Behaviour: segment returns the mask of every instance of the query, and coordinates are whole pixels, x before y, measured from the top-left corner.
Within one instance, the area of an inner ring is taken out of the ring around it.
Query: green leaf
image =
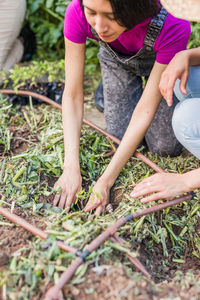
[[[54,0],[46,0],[46,7],[49,8],[53,7]]]

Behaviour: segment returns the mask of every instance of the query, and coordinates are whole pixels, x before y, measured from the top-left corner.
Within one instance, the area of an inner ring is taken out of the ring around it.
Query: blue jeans
[[[180,81],[181,80],[177,79],[174,89],[176,96],[180,102],[177,104],[173,114],[172,122],[172,126],[176,137],[182,145],[194,155],[200,159],[200,66],[194,66],[190,68],[189,77],[186,85],[187,95],[182,94],[179,88]]]

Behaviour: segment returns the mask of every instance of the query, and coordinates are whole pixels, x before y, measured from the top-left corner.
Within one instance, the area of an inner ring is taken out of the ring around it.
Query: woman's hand
[[[62,190],[60,194],[56,194],[54,198],[53,204],[54,206],[58,205],[61,209],[66,209],[66,212],[69,212],[71,205],[75,202],[77,193],[80,191],[82,182],[80,171],[76,170],[69,171],[71,170],[67,169],[66,169],[55,184],[54,187],[61,187]]]
[[[187,186],[187,181],[184,174],[159,173],[145,179],[138,184],[137,184],[130,195],[134,198],[147,195],[152,193],[152,195],[146,197],[141,200],[142,203],[145,203],[165,198],[165,199],[179,195],[190,191],[190,189],[188,185]]]
[[[183,94],[187,94],[186,87],[187,80],[189,75],[189,63],[190,55],[189,57],[190,51],[186,50],[178,53],[177,53],[166,68],[164,72],[162,74],[159,86],[161,93],[165,99],[169,107],[170,106],[171,106],[173,102],[173,91],[175,83],[177,79],[180,79],[180,90]]]
[[[95,211],[95,215],[99,215],[102,213],[106,206],[109,202],[109,200],[110,188],[104,183],[99,179],[95,185],[92,190],[92,193],[87,204],[86,205],[84,209],[85,212],[89,212],[92,210],[96,209]]]

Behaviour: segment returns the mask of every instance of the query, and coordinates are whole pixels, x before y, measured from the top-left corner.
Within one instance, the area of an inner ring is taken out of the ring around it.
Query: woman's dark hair
[[[127,28],[129,30],[146,19],[150,17],[153,17],[158,14],[161,8],[160,4],[159,4],[158,0],[107,0],[110,2],[116,22],[122,26]],[[80,0],[82,6],[82,4],[83,0]]]

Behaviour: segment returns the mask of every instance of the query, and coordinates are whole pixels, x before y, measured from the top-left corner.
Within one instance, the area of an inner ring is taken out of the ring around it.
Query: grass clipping
[[[53,186],[58,177],[62,174],[62,169],[64,154],[62,122],[60,112],[50,106],[42,105],[34,107],[30,98],[30,106],[21,107],[12,105],[4,98],[0,96],[0,204],[12,210],[16,207],[27,212],[34,219],[37,215],[51,238],[46,242],[34,236],[29,242],[29,246],[20,248],[10,256],[10,263],[0,271],[0,286],[9,299],[40,299],[50,283],[56,282],[61,274],[75,258],[74,254],[64,252],[57,248],[55,241],[56,238],[82,250],[86,249],[87,245],[104,230],[119,218],[144,207],[139,200],[133,200],[129,195],[134,185],[144,178],[153,174],[153,170],[134,157],[130,159],[118,178],[112,190],[111,198],[115,209],[114,213],[95,217],[91,213],[87,214],[83,213],[82,209],[88,200],[91,192],[91,188],[107,166],[111,158],[105,156],[114,148],[105,137],[85,126],[82,130],[80,149],[81,172],[83,179],[83,188],[78,195],[76,205],[69,214],[51,205],[55,190]],[[174,263],[178,264],[185,263],[186,254],[200,259],[200,239],[196,229],[200,206],[198,199],[199,195],[197,190],[197,197],[191,201],[174,208],[169,208],[158,214],[148,215],[125,225],[119,229],[118,234],[123,240],[122,245],[117,246],[108,239],[99,249],[89,255],[85,264],[78,269],[72,281],[73,285],[84,281],[86,272],[89,266],[97,267],[101,264],[112,264],[118,266],[123,264],[129,277],[136,274],[131,265],[124,255],[127,251],[133,256],[139,256],[142,249],[148,254],[143,260],[147,267],[152,270],[155,280],[161,280],[168,277],[167,273],[162,273],[166,268],[170,269],[170,264]],[[168,172],[176,172],[183,173],[198,167],[200,162],[192,156],[171,158],[164,158],[148,153],[148,157]],[[151,262],[151,255],[156,251],[162,258],[159,273]],[[1,215],[0,226],[9,226],[5,219]]]

